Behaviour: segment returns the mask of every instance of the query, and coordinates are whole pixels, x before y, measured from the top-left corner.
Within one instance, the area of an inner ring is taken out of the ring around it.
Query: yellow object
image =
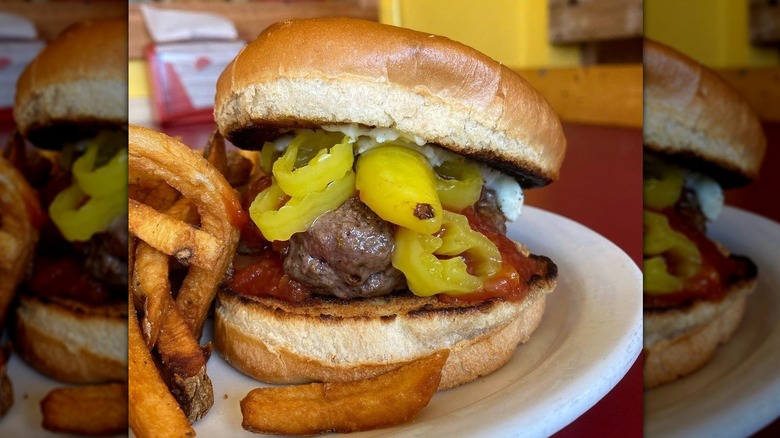
[[[361,201],[384,220],[423,234],[432,234],[440,229],[442,221],[442,208],[436,189],[436,176],[427,159],[422,154],[407,147],[392,145],[387,145],[372,149],[360,155],[356,165],[357,178],[356,183]]]
[[[150,95],[149,86],[145,61],[137,59],[132,59],[128,61],[128,98],[147,97]]]
[[[273,181],[272,185],[261,192],[252,203],[249,210],[250,216],[268,241],[287,241],[295,233],[306,231],[318,217],[328,211],[336,209],[355,193],[355,174],[352,170],[354,158],[352,145],[343,134],[320,131],[304,131],[297,134],[289,144],[284,154],[273,162],[274,149],[272,143],[266,143],[261,154],[263,170],[272,169]]]
[[[96,167],[101,146],[110,148],[120,142],[126,142],[125,134],[104,131],[89,143],[84,154],[75,161],[72,168],[72,172],[76,183],[86,194],[93,197],[112,196],[123,193],[126,188],[127,182],[128,154],[126,147],[119,151],[106,163],[101,166]]]
[[[471,229],[468,219],[462,215],[445,211],[441,230],[442,244],[435,254],[452,257],[464,255],[474,261],[474,273],[478,276],[485,278],[492,277],[501,269],[502,258],[497,246],[484,235]]]
[[[429,296],[442,293],[453,295],[461,295],[474,292],[480,289],[484,283],[484,278],[494,275],[500,269],[501,263],[500,253],[494,244],[482,234],[470,229],[466,217],[445,211],[441,237],[419,233],[400,226],[395,236],[395,249],[392,256],[392,265],[404,273],[410,290],[418,296]],[[475,261],[476,276],[468,273],[466,264],[461,255],[465,255]],[[446,256],[450,258],[440,258],[436,255]]]
[[[643,71],[641,65],[601,65],[597,66],[516,71],[546,98],[561,119],[568,122],[641,128],[643,121]]]
[[[344,137],[341,143],[336,144],[329,150],[325,147],[320,148],[319,145],[312,145],[312,141],[315,137],[314,133],[310,134],[306,133],[298,135],[289,145],[285,152],[273,165],[273,175],[281,189],[288,195],[292,197],[302,197],[309,193],[322,191],[332,182],[343,177],[351,169],[354,160],[353,149],[348,137]],[[299,158],[299,148],[303,157],[314,155],[305,165],[297,167],[296,162]],[[315,146],[307,151],[307,146]]]
[[[272,167],[274,163],[279,156],[279,152],[275,148],[274,144],[270,142],[266,142],[263,146],[261,151],[260,158],[260,167],[265,175],[271,175],[272,171]]]
[[[679,291],[683,288],[683,281],[679,278],[670,274],[666,263],[662,257],[657,256],[648,259],[644,259],[643,264],[643,286],[644,292],[651,294],[662,294],[671,293]]]
[[[768,66],[780,64],[780,52],[775,48],[763,48],[752,46],[749,40],[749,17],[748,0],[644,0],[644,30],[645,36],[675,48],[702,63],[713,68]]]
[[[436,190],[442,205],[452,211],[460,211],[472,205],[479,200],[483,183],[482,175],[476,166],[463,160],[454,161],[452,160],[443,163],[435,169],[437,176]]]
[[[649,162],[646,160],[644,166],[643,195],[644,206],[656,210],[661,210],[675,204],[681,195],[684,182],[684,177],[682,171],[677,167],[657,162]]]
[[[101,133],[89,143],[84,154],[75,161],[72,168],[74,179],[72,185],[58,194],[49,206],[50,217],[65,238],[70,241],[87,241],[95,234],[106,231],[114,220],[127,210],[127,195],[126,191],[128,152],[126,147],[121,149],[105,164],[95,168],[101,148],[110,147],[117,138],[113,133]]]
[[[492,0],[484,1],[462,0],[380,0],[380,22],[444,36],[472,47],[512,68],[558,67],[579,65],[579,46],[554,46],[548,40],[548,9],[547,0]]]
[[[664,215],[645,210],[643,214],[644,237],[643,248],[643,254],[650,259],[662,255],[667,259],[675,263],[675,272],[668,272],[668,274],[681,280],[691,278],[699,272],[702,263],[701,254],[695,244],[683,234],[672,229],[669,224],[668,220]],[[645,285],[651,288],[645,288],[645,293],[659,293],[672,292],[680,289],[669,290],[659,285],[670,283],[659,276],[659,269],[658,262],[651,262],[651,268],[656,269],[650,273],[646,273]],[[682,288],[682,281],[678,284]],[[650,277],[654,273],[656,277]]]
[[[249,209],[250,216],[268,241],[287,241],[295,233],[306,231],[318,217],[328,211],[336,209],[355,193],[355,173],[350,171],[340,179],[331,183],[322,191],[309,193],[302,197],[291,198],[285,203],[287,196],[281,188],[275,183],[260,193],[254,200]]]

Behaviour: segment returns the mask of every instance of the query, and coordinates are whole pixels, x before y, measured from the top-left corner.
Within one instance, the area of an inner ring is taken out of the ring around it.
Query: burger
[[[708,222],[716,220],[723,207],[723,189],[747,184],[757,177],[767,144],[758,117],[745,100],[708,69],[670,48],[647,40],[644,47],[645,89],[644,164],[644,386],[649,388],[673,381],[698,369],[710,360],[719,344],[726,342],[738,327],[746,306],[746,297],[754,290],[757,280],[757,267],[749,258],[732,254],[722,245],[709,239],[706,234]]]
[[[265,171],[239,190],[252,219],[242,231],[231,279],[218,294],[215,311],[215,344],[223,357],[242,372],[265,382],[349,381],[370,377],[443,349],[451,351],[438,388],[452,388],[493,372],[509,360],[519,344],[527,341],[543,316],[546,296],[556,285],[557,267],[549,258],[534,254],[506,237],[506,222],[518,218],[523,200],[522,189],[546,185],[558,177],[566,146],[559,120],[543,97],[511,70],[474,49],[442,37],[372,22],[342,18],[290,20],[272,25],[238,54],[218,79],[214,113],[219,132],[239,149],[260,150],[259,166]]]
[[[66,29],[42,51],[23,72],[17,83],[14,115],[20,135],[53,160],[46,178],[37,186],[42,206],[46,213],[33,263],[32,273],[22,287],[14,325],[14,344],[23,359],[46,375],[65,382],[93,383],[127,378],[127,115],[127,21],[123,18],[80,22]]]

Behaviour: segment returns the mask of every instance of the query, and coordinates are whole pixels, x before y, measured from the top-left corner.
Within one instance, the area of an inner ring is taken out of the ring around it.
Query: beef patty
[[[341,298],[367,297],[381,295],[407,287],[403,274],[392,266],[391,258],[394,247],[394,227],[379,217],[357,198],[353,196],[337,209],[324,214],[317,219],[308,231],[293,235],[289,242],[289,247],[284,259],[284,268],[289,276],[320,294],[331,294]]]

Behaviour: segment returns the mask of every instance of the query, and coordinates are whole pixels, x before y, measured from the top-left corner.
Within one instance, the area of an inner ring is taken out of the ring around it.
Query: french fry
[[[153,248],[144,242],[139,242],[136,247],[134,276],[136,285],[144,299],[145,315],[140,322],[149,348],[156,347],[164,368],[163,373],[169,382],[169,388],[191,423],[201,418],[213,404],[213,390],[211,382],[206,373],[207,356],[201,348],[191,328],[180,313],[173,299],[168,276],[168,257]]]
[[[177,302],[194,333],[199,337],[218,283],[230,265],[238,242],[239,226],[244,214],[236,194],[221,174],[210,165],[208,161],[177,141],[161,134],[138,127],[130,126],[129,131],[129,155],[128,162],[130,173],[139,179],[135,182],[163,180],[191,203],[199,216],[200,228],[193,227],[185,221],[160,212],[136,200],[129,200],[129,230],[153,247],[191,266],[188,278]]]
[[[250,155],[253,151],[240,151],[232,150],[227,153],[227,172],[225,176],[228,182],[234,187],[246,185],[250,180],[256,164],[246,155]]]
[[[144,204],[158,211],[164,211],[174,204],[175,201],[180,198],[180,194],[174,189],[168,185],[163,181],[140,181],[137,183],[128,185],[128,197]]]
[[[175,306],[172,298],[169,294],[167,300],[168,311],[156,347],[163,364],[170,373],[171,391],[191,423],[195,422],[208,412],[214,401],[212,384],[206,372],[207,356],[195,338],[190,328]]]
[[[156,437],[191,437],[196,435],[185,415],[163,381],[142,336],[135,309],[130,299],[130,304],[128,321],[129,385],[128,391],[129,407],[129,424],[134,433],[139,438]]]
[[[109,383],[109,384],[53,389],[41,402],[41,409],[43,416],[43,428],[55,432],[94,436],[101,436],[117,434],[127,430],[128,422],[127,386],[123,383]]]
[[[410,419],[426,406],[438,388],[442,369],[450,351],[442,351],[376,377],[360,381],[336,383],[318,383],[296,386],[259,388],[251,391],[240,403],[244,429],[258,433],[293,435],[310,435],[331,432],[351,432],[369,430],[394,425]]]
[[[10,304],[15,294],[17,285],[21,280],[31,260],[38,237],[38,230],[32,225],[34,221],[33,214],[41,212],[37,197],[19,172],[7,161],[0,157],[0,212],[0,327],[2,327]]]
[[[131,198],[128,202],[129,212],[129,230],[138,237],[160,251],[175,258],[183,264],[210,267],[218,263],[222,252],[219,239],[205,231],[199,230],[186,223],[159,212]]]
[[[208,315],[208,311],[215,296],[218,288],[224,277],[224,272],[218,270],[196,266],[191,266],[177,294],[176,305],[197,339],[200,339],[204,323]],[[195,224],[198,220],[197,211],[193,203],[183,197],[173,205],[166,213],[170,216],[189,224]]]
[[[228,164],[225,144],[224,139],[217,129],[215,128],[211,135],[205,148],[203,154],[207,161],[218,171],[223,175],[227,175],[228,169]]]
[[[134,253],[134,289],[136,297],[143,303],[144,314],[141,320],[141,329],[149,349],[153,348],[156,343],[168,312],[168,301],[173,300],[170,297],[171,289],[169,277],[169,271],[168,256],[160,252],[143,242],[139,242]],[[168,294],[168,300],[164,299]]]

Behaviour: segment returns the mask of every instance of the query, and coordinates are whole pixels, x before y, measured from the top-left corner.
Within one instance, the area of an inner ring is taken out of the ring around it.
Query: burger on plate
[[[53,151],[54,162],[48,176],[38,189],[47,216],[33,262],[32,275],[24,285],[16,313],[14,344],[23,358],[42,373],[62,381],[84,383],[126,379],[127,371],[127,88],[127,21],[119,18],[81,22],[66,29],[41,52],[24,71],[18,80],[14,112],[18,130],[34,147]]]
[[[708,69],[672,49],[651,41],[646,41],[644,53],[645,78],[644,167],[644,386],[649,388],[673,381],[698,369],[710,360],[719,344],[727,341],[738,326],[745,309],[747,295],[754,290],[757,280],[757,268],[749,258],[732,254],[722,245],[709,239],[706,234],[707,224],[717,218],[723,207],[723,189],[747,184],[757,177],[767,144],[758,117],[745,100]]]
[[[524,188],[543,186],[557,179],[566,148],[560,122],[548,104],[523,78],[478,51],[443,37],[356,19],[332,18],[285,21],[271,26],[239,53],[218,79],[214,118],[222,135],[241,149],[261,150],[260,163],[266,174],[240,190],[252,221],[243,231],[231,281],[218,295],[215,314],[215,344],[225,359],[246,374],[266,382],[347,381],[369,377],[442,349],[450,350],[439,389],[455,387],[495,371],[511,358],[518,344],[527,341],[542,319],[546,295],[556,287],[557,267],[548,257],[536,255],[506,237],[506,222],[519,218]]]

